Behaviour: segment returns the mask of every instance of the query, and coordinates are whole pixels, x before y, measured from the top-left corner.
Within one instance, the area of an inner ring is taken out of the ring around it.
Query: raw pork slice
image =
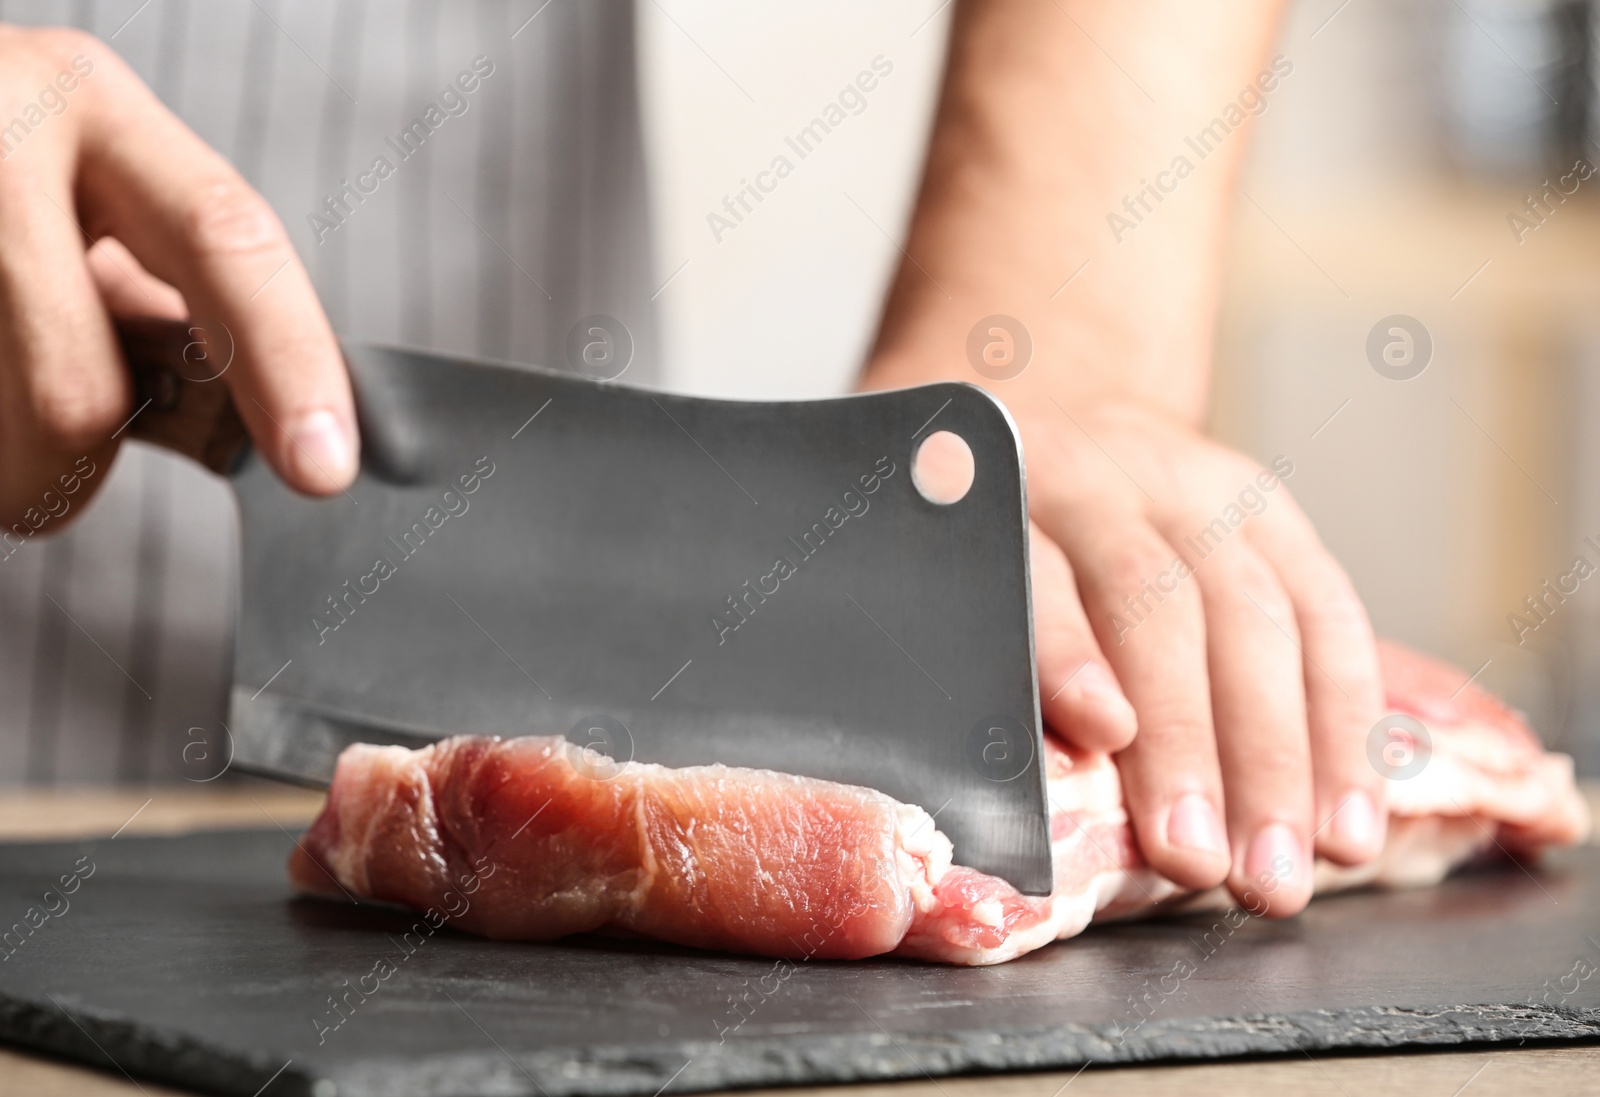
[[[1023,896],[1002,880],[951,863],[951,845],[926,812],[868,789],[781,774],[724,767],[600,766],[558,737],[459,737],[418,749],[356,745],[341,754],[325,808],[290,858],[290,875],[306,892],[390,901],[426,911],[430,922],[502,939],[547,940],[590,931],[631,934],[693,946],[776,956],[850,959],[885,954],[972,965],[999,963],[1080,931],[1094,919],[1130,916],[1184,897],[1179,888],[1146,866],[1136,848],[1113,759],[1045,741],[1055,890],[1047,897]],[[1496,844],[1520,857],[1583,839],[1589,820],[1566,756],[1547,753],[1516,715],[1451,669],[1391,644],[1381,649],[1390,708],[1421,719],[1431,737],[1431,754],[1418,775],[1389,783],[1389,841],[1378,860],[1354,870],[1318,863],[1317,891],[1364,884],[1425,885]]]

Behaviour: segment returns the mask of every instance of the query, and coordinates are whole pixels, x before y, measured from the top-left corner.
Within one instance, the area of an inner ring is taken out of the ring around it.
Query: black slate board
[[[401,937],[417,918],[396,910],[293,898],[282,868],[291,839],[281,831],[0,846],[0,927],[43,921],[33,932],[0,940],[0,1040],[218,1094],[276,1095],[655,1094],[741,1085],[843,1081],[1263,1053],[1600,1036],[1600,929],[1600,849],[1571,851],[1532,875],[1512,865],[1461,875],[1429,891],[1329,897],[1288,923],[1252,920],[1205,940],[1217,916],[1103,927],[1000,968],[962,969],[898,962],[780,964],[637,943],[589,940],[552,945],[499,944],[439,930],[402,961]],[[320,1042],[314,1019],[331,1025],[329,1000],[385,957],[396,967]],[[45,892],[90,863],[94,871],[67,897]]]

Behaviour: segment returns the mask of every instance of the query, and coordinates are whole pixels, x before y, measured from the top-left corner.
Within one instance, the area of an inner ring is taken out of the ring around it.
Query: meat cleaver
[[[313,501],[286,489],[252,450],[200,330],[182,324],[142,320],[118,323],[137,393],[131,434],[195,458],[228,479],[239,501],[242,555],[228,736],[234,765],[266,776],[326,786],[339,751],[356,741],[418,746],[450,734],[566,734],[580,769],[606,781],[631,761],[757,767],[872,787],[930,811],[954,845],[956,861],[1004,878],[1029,895],[1049,893],[1052,879],[1032,632],[1022,451],[1014,423],[994,396],[963,382],[800,402],[725,401],[666,394],[564,370],[504,365],[350,342],[342,347],[356,395],[363,450],[360,474],[348,491]],[[911,467],[920,442],[937,430],[959,434],[975,456],[969,493],[952,504],[931,503],[915,485]]]

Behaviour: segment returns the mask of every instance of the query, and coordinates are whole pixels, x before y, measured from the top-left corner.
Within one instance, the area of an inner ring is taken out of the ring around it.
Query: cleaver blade
[[[340,750],[354,741],[418,746],[453,734],[565,735],[585,771],[605,780],[629,762],[749,766],[871,787],[929,811],[954,844],[955,861],[1006,879],[1025,894],[1048,894],[1052,878],[1030,595],[1021,439],[1004,407],[981,388],[959,383],[795,402],[711,400],[658,392],[564,372],[346,342],[363,446],[360,474],[347,491],[317,500],[290,492],[251,449],[225,388],[196,351],[195,327],[143,320],[118,322],[140,405],[131,434],[192,456],[226,477],[238,499],[242,557],[229,723],[234,765],[272,777],[326,786]],[[922,439],[941,429],[961,436],[975,456],[973,487],[955,504],[930,503],[913,484],[912,461]]]

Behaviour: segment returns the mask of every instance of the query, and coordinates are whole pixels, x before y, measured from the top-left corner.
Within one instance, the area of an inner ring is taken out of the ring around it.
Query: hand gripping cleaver
[[[1049,893],[1052,878],[1031,614],[1023,469],[1019,435],[1001,403],[964,382],[799,402],[725,401],[670,395],[544,368],[518,367],[352,343],[342,347],[355,389],[363,451],[360,475],[348,491],[315,501],[290,492],[251,450],[227,392],[187,325],[125,320],[118,327],[136,384],[134,435],[189,455],[227,477],[238,498],[243,559],[228,732],[236,766],[273,777],[326,786],[339,751],[355,741],[417,746],[451,734],[564,734],[597,780],[633,760],[677,766],[708,763],[763,768],[871,787],[932,812],[962,864],[1002,877],[1030,895]],[[922,497],[910,470],[919,442],[938,429],[959,434],[974,453],[975,479],[966,497],[944,506]]]

